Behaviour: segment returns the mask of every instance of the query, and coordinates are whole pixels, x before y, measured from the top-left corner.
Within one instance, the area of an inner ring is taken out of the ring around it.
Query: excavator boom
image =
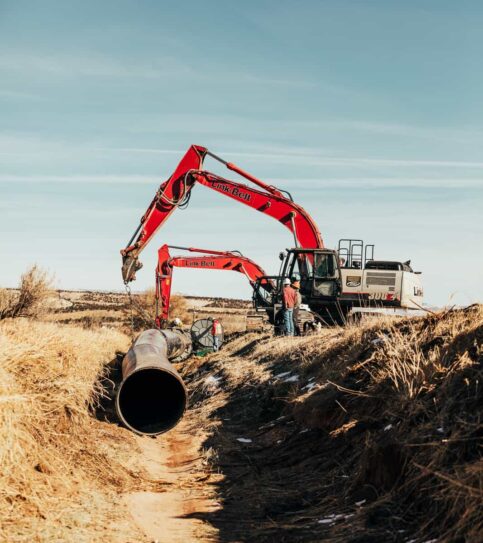
[[[205,256],[171,256],[169,249],[173,247],[165,244],[158,251],[158,262],[156,270],[156,323],[159,328],[167,321],[169,314],[173,267],[234,271],[245,274],[253,288],[258,281],[263,289],[269,292],[273,289],[273,285],[269,279],[263,279],[266,275],[263,269],[254,262],[237,252],[226,252],[186,247],[175,247],[186,251],[200,253]]]
[[[201,184],[276,219],[292,232],[297,247],[308,248],[324,248],[323,241],[315,223],[308,213],[300,206],[294,203],[290,195],[258,179],[232,163],[228,163],[201,146],[192,145],[188,150],[169,179],[161,185],[128,244],[121,252],[123,259],[123,278],[126,284],[133,280],[136,272],[141,266],[137,257],[156,232],[164,223],[178,206],[182,208],[188,202],[193,186],[197,183]],[[230,170],[235,172],[257,186],[257,188],[221,177],[202,169],[204,159],[207,155],[222,163]]]

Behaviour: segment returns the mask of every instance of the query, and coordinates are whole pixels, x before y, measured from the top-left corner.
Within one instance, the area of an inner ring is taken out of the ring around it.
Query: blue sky
[[[199,144],[286,190],[315,217],[328,247],[335,247],[340,237],[357,237],[376,244],[376,257],[411,260],[423,274],[427,303],[467,303],[482,299],[483,125],[483,3],[476,1],[269,1],[221,2],[113,1],[93,2],[0,0],[0,285],[14,286],[25,267],[34,261],[53,271],[61,288],[121,289],[119,248],[124,247],[160,182],[169,176],[190,143]],[[270,274],[278,271],[278,251],[293,244],[289,233],[280,224],[202,187],[195,187],[188,211],[177,211],[142,254],[144,266],[134,288],[151,287],[157,246],[166,243],[221,249],[238,249],[261,264]],[[176,270],[174,290],[192,294],[250,297],[247,282],[235,273]],[[226,175],[217,165],[207,161],[207,168]]]

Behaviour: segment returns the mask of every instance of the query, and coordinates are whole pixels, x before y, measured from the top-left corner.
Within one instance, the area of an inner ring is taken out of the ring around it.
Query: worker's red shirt
[[[221,325],[218,321],[214,321],[212,327],[212,335],[221,335],[222,333],[222,329]]]
[[[283,288],[283,302],[284,308],[288,309],[292,309],[295,307],[297,298],[297,293],[295,289],[294,289],[289,285],[288,285]]]

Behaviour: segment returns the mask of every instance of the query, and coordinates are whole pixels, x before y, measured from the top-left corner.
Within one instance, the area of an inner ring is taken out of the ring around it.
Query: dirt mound
[[[217,512],[200,516],[218,528],[221,541],[419,541],[480,541],[482,533],[481,503],[483,481],[481,455],[481,402],[483,318],[482,305],[423,318],[381,321],[344,329],[327,330],[314,337],[277,339],[264,335],[237,338],[222,352],[202,362],[193,360],[183,369],[193,391],[194,408],[203,411],[213,430],[204,447],[210,451],[212,469],[225,475],[218,487],[222,508]]]

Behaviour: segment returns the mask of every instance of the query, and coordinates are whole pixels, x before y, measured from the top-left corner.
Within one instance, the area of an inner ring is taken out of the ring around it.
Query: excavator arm
[[[140,253],[158,229],[169,217],[176,208],[185,206],[189,200],[191,190],[196,183],[203,185],[278,220],[292,232],[297,247],[308,248],[324,248],[323,241],[315,223],[308,213],[300,206],[294,203],[291,196],[247,173],[234,164],[226,162],[203,147],[192,145],[183,158],[170,178],[161,185],[128,244],[121,252],[123,259],[122,271],[124,282],[127,283],[135,279],[135,273],[142,266],[138,259]],[[207,155],[221,162],[230,170],[235,172],[257,186],[257,188],[224,178],[202,169],[204,159]]]
[[[158,251],[158,262],[156,270],[156,324],[159,328],[168,320],[171,294],[173,268],[177,267],[184,268],[218,270],[235,271],[244,274],[253,288],[258,280],[261,279],[260,284],[267,292],[271,292],[273,285],[269,279],[263,279],[266,275],[263,269],[256,263],[237,252],[226,252],[194,248],[169,246],[165,244]],[[178,256],[172,257],[169,251],[170,247],[203,254],[205,256]]]

